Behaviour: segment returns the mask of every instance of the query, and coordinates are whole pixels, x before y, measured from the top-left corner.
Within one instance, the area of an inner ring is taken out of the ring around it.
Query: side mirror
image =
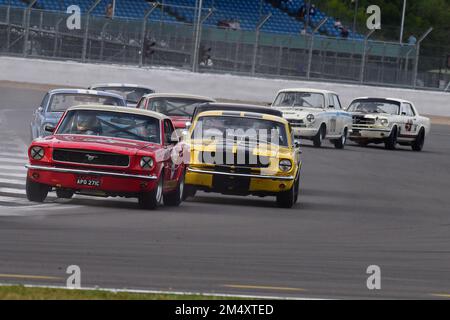
[[[328,108],[330,109],[334,109],[334,106],[333,105],[329,105]]]
[[[406,112],[402,112],[401,115],[406,116]]]
[[[193,124],[189,121],[188,120],[185,124],[186,130],[189,130],[192,125]]]
[[[170,144],[176,144],[180,142],[180,138],[178,136],[174,135],[172,135],[169,140]]]
[[[45,110],[41,107],[38,107],[37,110],[38,113],[41,113]]]
[[[300,148],[301,146],[300,141],[296,140],[295,142],[294,140],[294,147],[296,148]]]
[[[48,124],[44,126],[44,131],[52,133],[54,132],[56,128],[54,127],[56,126],[48,125]]]
[[[270,102],[265,104],[270,107],[272,106],[272,103],[271,104]]]

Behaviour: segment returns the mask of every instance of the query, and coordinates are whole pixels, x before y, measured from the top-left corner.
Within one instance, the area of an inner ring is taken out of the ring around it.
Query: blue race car
[[[31,123],[31,140],[51,134],[45,131],[45,127],[48,126],[55,127],[59,121],[64,112],[70,107],[78,105],[86,105],[91,104],[100,105],[127,106],[126,102],[121,95],[113,93],[100,91],[81,89],[55,89],[49,91],[44,97],[40,105],[34,113],[32,122]]]

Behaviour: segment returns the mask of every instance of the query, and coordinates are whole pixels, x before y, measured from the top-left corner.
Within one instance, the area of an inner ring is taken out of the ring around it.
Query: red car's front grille
[[[102,166],[128,167],[130,160],[128,155],[124,155],[104,152],[92,151],[88,150],[68,149],[53,149],[53,160],[60,162],[79,164],[95,165]]]

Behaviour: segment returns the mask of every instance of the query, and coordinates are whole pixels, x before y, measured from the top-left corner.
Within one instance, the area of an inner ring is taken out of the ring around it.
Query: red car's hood
[[[186,128],[186,122],[190,121],[191,119],[190,117],[186,116],[171,116],[172,123],[173,123],[176,129],[182,129]]]
[[[44,138],[49,141],[53,148],[67,148],[74,149],[93,150],[105,152],[120,153],[120,154],[135,155],[140,150],[145,149],[150,152],[155,151],[161,147],[158,144],[142,141],[108,137],[91,136],[79,135],[55,135]]]

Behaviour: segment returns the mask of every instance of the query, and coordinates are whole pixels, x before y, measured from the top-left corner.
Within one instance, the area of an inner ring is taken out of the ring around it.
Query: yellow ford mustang
[[[190,159],[185,178],[185,198],[195,195],[196,190],[234,195],[276,196],[278,207],[290,208],[296,203],[299,191],[301,163],[299,145],[294,142],[292,131],[288,122],[282,118],[279,111],[264,107],[227,104],[209,103],[196,108],[192,124],[187,135],[186,141],[190,151]]]

